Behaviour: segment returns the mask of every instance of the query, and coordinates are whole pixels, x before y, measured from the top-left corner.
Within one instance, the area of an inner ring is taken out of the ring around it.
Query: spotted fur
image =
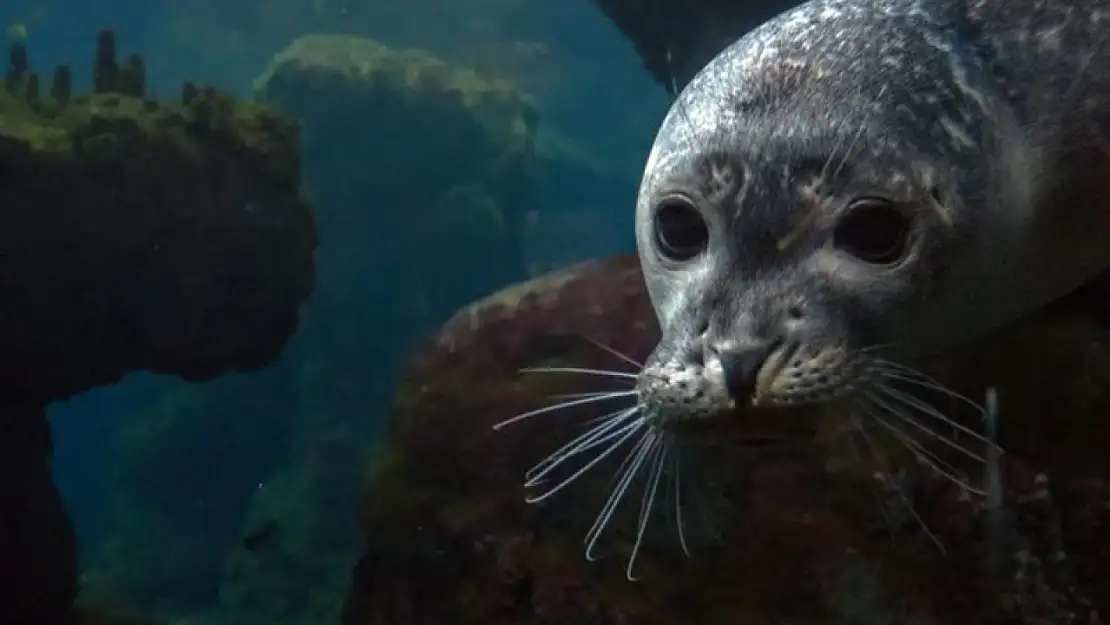
[[[641,265],[664,336],[639,377],[640,400],[658,424],[725,414],[734,408],[711,348],[777,333],[786,338],[764,366],[752,403],[765,406],[824,403],[866,387],[879,354],[908,360],[962,343],[1069,292],[1110,265],[1110,205],[1103,182],[1110,163],[1110,0],[813,0],[766,22],[718,55],[684,89],[665,118],[648,158],[638,200],[636,226]],[[892,199],[913,213],[912,251],[898,267],[866,267],[830,246],[830,233],[852,199],[873,194]],[[677,193],[694,200],[710,231],[707,251],[691,262],[675,263],[661,256],[654,241],[653,215],[662,198]]]

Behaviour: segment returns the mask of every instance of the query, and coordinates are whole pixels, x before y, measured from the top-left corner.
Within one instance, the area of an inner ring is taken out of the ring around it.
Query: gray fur
[[[1110,206],[1103,177],[1110,168],[1110,0],[815,0],[783,14],[754,30],[711,61],[680,94],[663,123],[647,163],[637,205],[636,234],[644,274],[664,335],[640,377],[641,400],[663,420],[710,416],[732,409],[712,347],[740,343],[777,330],[790,339],[767,363],[754,402],[765,405],[814,404],[844,396],[866,383],[879,345],[905,360],[964,342],[1065,294],[1110,265]],[[850,198],[878,193],[913,209],[913,248],[905,264],[892,268],[863,265],[828,244],[833,223]],[[652,216],[660,199],[674,192],[693,198],[711,230],[707,252],[689,263],[675,264],[655,253]]]

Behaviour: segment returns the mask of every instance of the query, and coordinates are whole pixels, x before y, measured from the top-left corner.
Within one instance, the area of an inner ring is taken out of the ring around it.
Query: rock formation
[[[594,0],[601,10],[633,44],[646,69],[656,81],[673,96],[714,56],[742,35],[778,13],[798,4],[802,0],[756,0],[752,2],[740,2],[733,0]]]
[[[600,561],[584,560],[582,539],[612,485],[613,470],[623,454],[541,505],[524,504],[524,471],[582,430],[585,420],[621,406],[620,399],[603,408],[584,406],[527,420],[496,432],[490,426],[515,414],[554,402],[551,396],[622,388],[620,380],[516,374],[521,367],[568,366],[634,370],[633,366],[594,344],[598,342],[640,361],[652,347],[658,332],[634,257],[579,265],[500,292],[462,310],[414,356],[397,396],[390,431],[368,474],[362,512],[366,549],[353,574],[344,625],[394,625],[403,623],[536,624],[806,623],[1087,624],[1110,611],[1110,491],[1105,483],[1110,445],[1110,333],[1087,314],[1058,305],[932,364],[927,368],[967,395],[994,386],[1000,399],[999,440],[1007,452],[985,471],[997,470],[1001,507],[967,493],[913,457],[892,437],[863,444],[836,414],[813,421],[780,414],[763,422],[740,421],[700,451],[683,518],[692,557],[681,554],[672,499],[660,505],[639,558],[640,582],[628,583],[624,573],[643,491],[637,485],[603,539]]]
[[[299,309],[312,290],[316,239],[312,212],[300,193],[298,128],[269,108],[235,101],[211,89],[186,84],[179,102],[164,103],[145,97],[145,70],[140,56],[118,59],[112,32],[101,32],[94,61],[92,94],[74,94],[67,66],[54,70],[48,88],[31,68],[25,47],[13,44],[0,100],[0,325],[0,450],[6,482],[0,497],[0,622],[28,625],[61,623],[76,589],[75,549],[70,524],[49,476],[50,438],[44,414],[46,404],[142,370],[176,375],[187,380],[207,380],[229,371],[253,371],[274,360],[298,324]]]
[[[235,625],[279,625],[337,621],[359,543],[358,528],[350,513],[355,503],[369,442],[379,431],[397,381],[398,370],[411,346],[468,301],[527,276],[518,232],[526,210],[532,207],[532,171],[537,120],[533,105],[510,83],[439,59],[424,51],[395,49],[363,37],[310,35],[298,38],[277,54],[255,83],[258,99],[275,105],[302,124],[306,187],[312,198],[323,244],[317,255],[318,281],[298,342],[296,359],[282,364],[293,372],[286,382],[292,408],[289,453],[250,499],[242,530],[245,535],[272,519],[281,526],[281,539],[261,550],[236,549],[227,556],[219,597],[221,612]],[[163,509],[164,503],[150,498],[150,510]]]
[[[312,195],[325,205],[320,209],[321,221],[335,220],[344,238],[330,240],[320,263],[341,262],[328,256],[329,250],[372,249],[384,263],[377,281],[388,285],[395,278],[405,291],[429,298],[430,309],[451,311],[482,293],[522,278],[523,263],[516,236],[522,216],[531,198],[530,169],[538,120],[533,105],[509,83],[465,68],[457,68],[421,50],[396,50],[364,37],[306,34],[278,53],[254,85],[259,98],[284,110],[305,126],[306,177]],[[467,267],[474,279],[459,281],[459,267]],[[411,325],[413,309],[402,310]],[[356,246],[345,237],[358,237]]]

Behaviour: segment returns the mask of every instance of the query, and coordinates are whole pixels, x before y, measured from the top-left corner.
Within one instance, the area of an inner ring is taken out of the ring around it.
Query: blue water
[[[254,374],[228,376],[200,385],[138,372],[111,386],[95,389],[49,407],[55,447],[54,476],[77,528],[84,574],[108,558],[123,558],[127,550],[106,550],[105,542],[127,533],[110,509],[134,494],[192,530],[190,545],[164,545],[169,570],[163,586],[143,574],[121,576],[111,585],[122,603],[168,618],[220,612],[221,554],[234,552],[246,527],[251,500],[283,466],[283,459],[297,450],[298,434],[291,425],[304,410],[326,413],[329,427],[364,433],[366,454],[387,417],[390,395],[380,389],[398,376],[409,349],[454,310],[445,305],[415,327],[398,317],[377,318],[375,296],[390,279],[359,244],[360,233],[348,231],[342,214],[319,217],[320,240],[317,291],[307,309],[308,326],[290,341],[279,361]],[[91,57],[98,29],[110,26],[117,35],[120,55],[138,51],[146,60],[148,91],[158,98],[176,99],[185,80],[210,84],[239,97],[250,97],[251,83],[272,56],[299,35],[309,33],[350,33],[429,50],[451,61],[462,44],[447,40],[456,25],[436,22],[402,0],[375,0],[375,7],[393,4],[397,22],[327,20],[309,23],[229,2],[8,0],[0,5],[0,25],[23,25],[32,68],[42,72],[61,62],[73,64],[76,92],[89,89]],[[498,26],[499,37],[543,43],[564,69],[537,108],[543,129],[599,153],[605,173],[591,180],[537,179],[534,207],[588,207],[601,217],[606,234],[581,240],[581,249],[559,249],[550,265],[633,249],[630,215],[643,159],[668,99],[643,70],[630,45],[588,0],[532,1]],[[204,416],[205,429],[181,434],[178,446],[161,451],[160,474],[126,475],[132,465],[119,457],[128,435],[153,421],[184,394],[200,393],[202,405],[183,408]],[[357,557],[356,484],[366,460],[350,462],[350,488],[338,492],[329,512],[347,526],[339,539]],[[329,368],[316,392],[333,400],[327,407],[293,389],[305,379],[303,364],[330,353]],[[333,165],[327,148],[305,156],[305,176]],[[468,293],[475,298],[501,285],[475,279]],[[193,561],[170,561],[179,551],[204,552]],[[476,51],[471,61],[480,69],[496,62]],[[312,330],[312,321],[336,313],[328,328]],[[310,0],[284,0],[281,6],[310,7]],[[353,201],[341,209],[356,214],[366,208]],[[340,10],[342,3],[327,3],[325,12]],[[111,562],[109,568],[128,569],[127,562]],[[537,251],[553,247],[534,240]],[[157,554],[135,554],[143,562]]]

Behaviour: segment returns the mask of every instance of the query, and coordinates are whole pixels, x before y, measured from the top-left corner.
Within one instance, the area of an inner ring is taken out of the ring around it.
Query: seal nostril
[[[803,317],[803,313],[800,307],[796,306],[791,306],[793,307],[788,308],[787,313],[788,317],[793,320],[799,320]]]
[[[726,386],[730,396],[735,400],[746,400],[753,395],[760,370],[772,352],[779,346],[781,342],[775,341],[722,351],[718,354]]]

